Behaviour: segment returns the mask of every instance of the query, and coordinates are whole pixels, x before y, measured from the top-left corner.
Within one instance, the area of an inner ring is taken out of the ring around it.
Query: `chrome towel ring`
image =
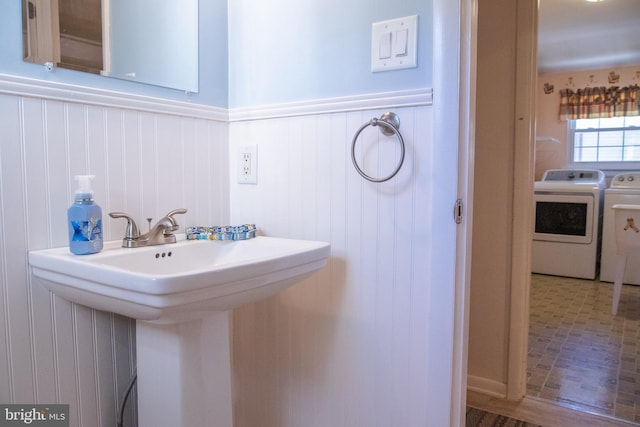
[[[356,133],[353,139],[351,149],[351,155],[353,164],[357,172],[368,181],[377,183],[384,182],[394,177],[399,171],[404,161],[405,153],[405,145],[404,140],[400,132],[399,133],[400,121],[398,115],[392,112],[385,112],[379,119],[374,117],[368,122],[361,126]],[[355,155],[356,142],[361,132],[368,126],[372,126],[375,127],[380,126],[380,130],[384,135],[391,136],[395,134],[400,142],[401,150],[401,156],[398,164],[391,174],[382,178],[375,178],[368,175],[361,169],[357,162]]]

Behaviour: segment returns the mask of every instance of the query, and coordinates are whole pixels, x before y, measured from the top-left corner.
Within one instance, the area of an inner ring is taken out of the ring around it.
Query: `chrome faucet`
[[[119,212],[112,212],[108,215],[113,218],[123,218],[127,220],[127,225],[125,231],[125,236],[123,239],[122,247],[133,248],[156,245],[167,244],[176,242],[176,237],[173,233],[179,227],[174,217],[174,215],[187,213],[187,209],[177,209],[170,212],[162,218],[146,233],[141,235],[135,221],[127,214]]]

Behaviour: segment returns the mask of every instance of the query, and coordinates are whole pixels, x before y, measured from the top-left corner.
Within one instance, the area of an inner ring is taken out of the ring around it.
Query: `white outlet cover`
[[[418,19],[418,15],[413,15],[405,17],[372,23],[371,55],[371,71],[376,72],[396,70],[400,69],[417,67],[417,41]]]
[[[257,184],[257,145],[238,146],[238,160],[237,169],[238,183],[243,184]],[[249,158],[248,172],[245,172],[245,158],[247,154]]]

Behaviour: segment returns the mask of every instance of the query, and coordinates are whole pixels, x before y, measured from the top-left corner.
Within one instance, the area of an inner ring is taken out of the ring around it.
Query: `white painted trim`
[[[473,212],[474,163],[477,69],[476,65],[477,43],[478,0],[461,0],[460,6],[460,80],[458,142],[459,147],[458,158],[458,196],[463,202],[463,222],[458,227],[456,238],[456,285],[455,305],[454,350],[453,354],[454,368],[452,395],[452,425],[463,427],[466,423],[467,385],[468,378],[468,350],[470,306]]]
[[[4,74],[0,74],[0,94],[4,94],[53,100],[134,110],[204,119],[228,122],[228,110],[223,108],[209,106],[127,93],[36,79]]]
[[[0,94],[4,94],[102,106],[198,118],[227,122],[243,121],[320,114],[379,109],[423,106],[432,104],[433,89],[427,88],[319,99],[242,108],[228,109],[121,92],[107,90],[5,74],[0,74]]]
[[[512,240],[510,309],[507,375],[507,398],[511,400],[521,400],[526,394],[528,336],[529,320],[529,291],[531,272],[531,245],[533,234],[534,211],[533,194],[535,167],[534,163],[535,143],[535,125],[537,70],[536,60],[537,54],[537,0],[517,0],[517,24],[516,93],[520,94],[516,97],[514,123],[515,134],[514,153],[514,169]]]
[[[448,190],[444,197],[451,197],[448,214],[445,220],[453,222],[453,209],[456,197],[462,199],[465,209],[463,222],[455,227],[455,243],[454,288],[444,302],[452,305],[453,315],[442,320],[441,328],[451,335],[451,367],[443,365],[438,369],[449,370],[451,386],[449,390],[436,390],[440,394],[448,393],[448,422],[441,418],[437,423],[454,427],[464,427],[467,383],[468,339],[472,221],[471,213],[473,181],[473,155],[475,104],[475,70],[476,10],[477,0],[462,0],[455,2],[447,0],[435,0],[433,9],[434,17],[433,86],[437,87],[440,95],[434,100],[433,107],[434,130],[433,137],[437,143],[458,148],[454,153],[457,171],[449,171],[455,178],[450,183],[439,186]],[[427,396],[441,406],[446,401],[433,393]]]
[[[111,46],[109,30],[111,25],[111,0],[102,0],[101,4],[102,20],[102,35],[103,33],[102,41],[103,63],[103,68],[104,72],[109,73],[111,70]]]
[[[468,375],[467,380],[467,390],[481,393],[485,395],[501,398],[505,398],[507,390],[507,385],[496,381],[484,378],[471,375]]]
[[[303,101],[250,107],[232,108],[229,112],[229,122],[235,122],[253,120],[309,115],[391,108],[412,107],[428,105],[432,105],[433,90],[429,88],[418,89],[388,92],[309,100]]]

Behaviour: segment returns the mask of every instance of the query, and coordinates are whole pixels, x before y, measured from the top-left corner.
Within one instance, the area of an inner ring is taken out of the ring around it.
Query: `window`
[[[573,144],[569,144],[570,156],[574,164],[579,164],[583,166],[592,166],[604,169],[640,168],[640,116],[630,116],[628,117],[621,117],[594,119],[585,119],[569,120],[569,141],[573,141]]]

